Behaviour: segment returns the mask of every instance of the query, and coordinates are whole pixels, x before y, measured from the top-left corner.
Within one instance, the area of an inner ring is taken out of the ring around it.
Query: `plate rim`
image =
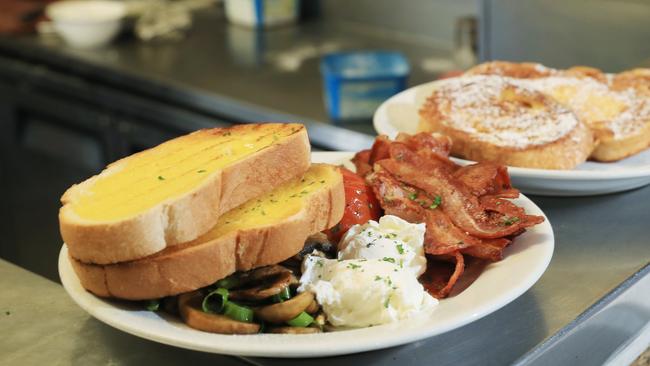
[[[650,163],[645,166],[637,168],[631,168],[621,167],[616,170],[569,170],[543,169],[519,167],[508,166],[508,171],[513,175],[524,178],[547,178],[570,181],[579,179],[590,180],[624,180],[626,179],[650,177]],[[418,88],[431,87],[439,84],[441,85],[449,81],[449,79],[441,79],[420,84],[413,86],[394,95],[383,102],[375,111],[373,115],[373,128],[377,134],[385,134],[392,138],[400,131],[393,127],[388,118],[387,109],[389,105],[411,93],[415,93]],[[457,158],[452,159],[472,163],[473,161]]]
[[[83,289],[68,259],[67,248],[64,242],[59,254],[58,263],[59,275],[66,292],[81,308],[95,318],[117,329],[136,336],[168,345],[205,352],[242,356],[256,356],[289,358],[334,356],[381,349],[405,344],[442,334],[480,319],[507,305],[528,291],[541,277],[549,266],[555,247],[554,233],[549,219],[535,203],[522,194],[520,199],[526,206],[527,211],[532,214],[542,215],[546,218],[543,223],[531,230],[543,236],[539,243],[528,244],[533,247],[539,246],[538,250],[542,251],[543,256],[531,267],[535,270],[527,272],[521,284],[502,292],[473,308],[471,314],[456,322],[449,322],[441,327],[419,328],[409,328],[404,334],[385,332],[373,332],[385,334],[389,333],[396,335],[375,339],[371,336],[362,342],[358,342],[363,337],[355,338],[355,342],[337,343],[337,347],[318,347],[316,351],[298,346],[291,350],[270,350],[259,346],[250,350],[251,340],[274,339],[286,340],[290,336],[273,334],[255,335],[221,335],[206,333],[184,327],[177,328],[171,336],[163,336],[129,323],[113,314],[126,313],[126,318],[137,318],[142,321],[142,316],[134,313],[152,314],[146,311],[139,312],[120,309],[106,300],[93,295]],[[351,153],[339,152],[316,152],[312,155],[314,160],[321,160],[324,156],[330,160],[349,160]],[[336,342],[336,332],[311,335],[301,335],[298,341],[313,339],[319,342]],[[193,337],[184,337],[185,334],[198,335],[205,339],[225,339],[223,347],[218,341],[208,347],[205,342],[188,341]],[[507,264],[508,256],[503,261],[493,264],[497,270]],[[364,334],[369,328],[360,328],[346,332]],[[376,331],[379,327],[396,327],[400,322],[371,328]],[[171,325],[158,314],[154,322],[163,321]],[[226,348],[232,345],[234,339],[238,347]]]

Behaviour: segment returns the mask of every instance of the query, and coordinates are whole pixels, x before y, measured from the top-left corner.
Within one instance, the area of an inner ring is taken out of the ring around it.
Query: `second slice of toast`
[[[278,263],[298,253],[302,248],[308,236],[331,227],[338,223],[342,217],[345,201],[342,178],[338,168],[323,164],[314,164],[304,176],[284,184],[266,195],[252,200],[222,216],[216,226],[196,240],[169,248],[159,253],[140,260],[106,265],[88,264],[69,257],[83,287],[98,296],[137,300],[158,298],[192,291],[210,284],[237,271],[243,271],[262,266]]]

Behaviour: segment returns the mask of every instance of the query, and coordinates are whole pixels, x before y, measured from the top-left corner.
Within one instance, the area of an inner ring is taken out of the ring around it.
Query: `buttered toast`
[[[438,132],[448,135],[453,140],[452,155],[479,161],[489,161],[507,165],[551,169],[570,169],[583,162],[593,149],[593,136],[589,129],[575,117],[572,112],[551,98],[533,89],[510,82],[507,77],[478,75],[444,80],[420,109],[419,131]]]
[[[310,165],[310,147],[305,127],[299,124],[257,124],[202,130],[169,141],[111,164],[98,175],[68,189],[61,199],[63,205],[59,212],[60,230],[71,256],[83,262],[105,264],[139,259],[196,238],[212,228],[222,214],[253,198],[268,192],[278,185],[303,174]]]
[[[342,218],[345,201],[342,178],[338,168],[323,164],[314,164],[303,177],[296,178],[278,187],[270,193],[251,200],[221,216],[215,226],[196,240],[168,248],[159,253],[140,260],[107,265],[87,264],[70,257],[70,259],[83,287],[99,296],[136,300],[160,298],[194,290],[208,285],[234,272],[277,263],[294,255],[302,249],[308,235],[333,227]]]

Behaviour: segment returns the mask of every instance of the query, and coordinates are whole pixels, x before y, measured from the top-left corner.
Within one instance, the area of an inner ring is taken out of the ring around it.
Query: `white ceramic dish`
[[[91,48],[100,47],[107,44],[114,39],[121,29],[122,21],[126,14],[126,7],[123,2],[104,0],[69,0],[53,3],[47,6],[46,13],[53,23],[56,30],[69,45],[79,48]]]
[[[271,357],[310,357],[339,355],[374,350],[404,344],[444,333],[479,319],[501,308],[527,291],[542,275],[550,262],[554,247],[554,238],[550,222],[546,221],[517,238],[514,244],[505,250],[505,257],[502,261],[488,265],[475,282],[458,295],[442,300],[430,316],[415,318],[393,324],[328,333],[301,335],[266,334],[252,335],[225,335],[205,333],[190,328],[174,317],[146,311],[135,305],[98,298],[83,289],[68,260],[67,247],[63,245],[59,258],[59,272],[64,287],[75,302],[91,315],[103,322],[128,333],[158,342],[184,348],[213,353]],[[338,164],[349,163],[352,153],[313,153],[313,161]],[[526,209],[529,214],[544,215],[542,211],[530,200],[523,196],[515,202]]]
[[[509,167],[509,172],[515,186],[525,193],[554,196],[580,196],[604,194],[628,190],[650,184],[650,149],[621,161],[610,163],[586,162],[571,170],[550,170],[514,167]],[[416,132],[419,119],[418,109],[435,88],[446,80],[442,80],[419,85],[406,90],[392,97],[382,104],[376,111],[373,119],[374,127],[378,134],[383,134],[393,138],[400,132],[412,133]],[[466,164],[471,162],[461,159],[455,159],[458,163]]]

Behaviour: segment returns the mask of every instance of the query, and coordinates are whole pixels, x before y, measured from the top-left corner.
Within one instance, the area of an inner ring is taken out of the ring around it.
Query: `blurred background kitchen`
[[[1,257],[58,282],[55,259],[60,248],[57,218],[60,196],[68,186],[100,171],[107,163],[195,129],[255,121],[299,121],[307,124],[315,150],[356,150],[368,147],[373,140],[372,113],[380,102],[406,87],[453,75],[479,62],[491,59],[532,60],[560,68],[584,63],[611,72],[650,64],[650,3],[645,1],[577,0],[562,2],[542,0],[412,0],[405,2],[382,0],[175,0],[79,0],[60,2],[41,0],[1,0],[0,5],[0,180],[4,194],[0,204]]]

